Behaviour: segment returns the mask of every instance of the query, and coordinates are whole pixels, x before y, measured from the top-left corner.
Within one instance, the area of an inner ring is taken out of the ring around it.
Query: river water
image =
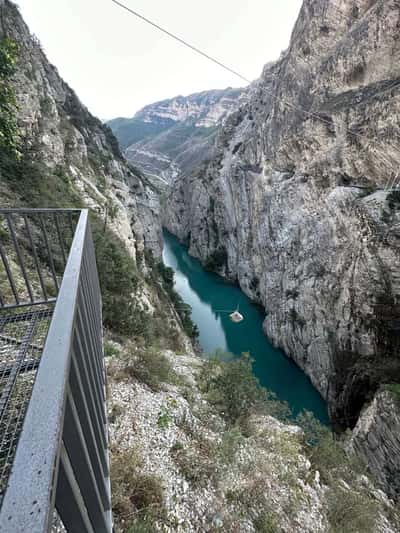
[[[239,356],[242,352],[249,352],[254,360],[254,372],[261,384],[275,393],[279,399],[287,401],[294,416],[304,409],[311,411],[323,423],[328,424],[328,417],[326,405],[307,377],[293,361],[286,357],[282,351],[274,348],[263,333],[262,326],[265,315],[261,307],[256,305],[237,287],[215,274],[204,270],[199,261],[189,256],[185,247],[172,235],[165,230],[164,239],[163,262],[175,271],[175,288],[184,301],[192,307],[192,318],[199,329],[199,341],[204,352],[210,353],[219,348]],[[240,312],[245,318],[241,323],[235,324],[230,321],[228,311],[232,312],[239,305]]]

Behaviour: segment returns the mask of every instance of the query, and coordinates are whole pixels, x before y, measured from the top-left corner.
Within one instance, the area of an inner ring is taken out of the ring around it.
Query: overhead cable
[[[204,52],[198,48],[183,39],[172,33],[167,30],[144,16],[130,8],[124,4],[116,0],[112,0],[112,2],[137,17],[164,33],[175,40],[199,54],[223,68],[236,76],[240,78],[247,83],[251,83],[251,81],[239,73],[218,60]]]

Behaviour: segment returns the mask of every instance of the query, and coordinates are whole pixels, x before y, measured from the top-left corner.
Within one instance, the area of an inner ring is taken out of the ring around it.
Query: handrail
[[[54,311],[25,419],[20,436],[10,476],[0,512],[0,531],[4,533],[19,532],[44,533],[50,530],[55,508],[67,531],[73,533],[110,533],[112,529],[111,504],[108,457],[107,423],[105,405],[105,373],[102,342],[101,298],[93,244],[87,210],[81,210],[55,306]]]
[[[66,259],[76,227],[76,217],[80,214],[80,210],[74,209],[0,209],[0,231],[8,235],[8,241],[4,242],[0,235],[0,309],[9,308],[18,308],[22,305],[38,305],[48,302],[54,301],[59,289],[59,285],[66,263]],[[28,264],[31,260],[33,264],[34,269],[29,269]]]
[[[18,214],[29,213],[34,214],[41,213],[45,213],[47,214],[55,212],[56,213],[66,213],[70,212],[79,213],[83,210],[75,208],[15,208],[0,208],[0,214],[12,214],[16,213]]]

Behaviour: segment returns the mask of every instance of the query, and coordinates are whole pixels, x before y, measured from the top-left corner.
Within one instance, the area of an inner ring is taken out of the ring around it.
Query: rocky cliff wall
[[[155,194],[152,187],[140,172],[126,162],[121,153],[117,141],[109,128],[105,126],[87,110],[70,87],[62,80],[56,68],[48,62],[37,39],[31,35],[16,6],[6,0],[0,4],[0,38],[7,37],[17,43],[17,67],[13,82],[18,108],[18,123],[23,151],[30,160],[43,164],[43,168],[60,176],[76,194],[82,203],[96,211],[123,240],[134,258],[137,252],[143,252],[145,242],[158,255],[161,250],[161,237],[158,217],[154,216]],[[5,170],[0,179],[1,206],[14,205],[22,201],[31,205],[30,200],[12,192]],[[64,202],[68,204],[69,199],[65,197]]]
[[[189,245],[190,253],[241,286],[250,297],[264,305],[267,314],[264,325],[267,335],[303,368],[316,387],[327,400],[333,419],[342,426],[354,426],[364,401],[371,399],[380,382],[400,381],[399,338],[398,326],[400,295],[400,190],[393,190],[400,162],[400,126],[398,120],[400,109],[400,7],[398,1],[344,0],[305,0],[293,32],[289,48],[276,63],[266,66],[260,79],[250,89],[250,101],[228,118],[218,137],[215,158],[194,175],[177,178],[168,201],[163,224]]]
[[[400,494],[400,399],[398,393],[391,392],[389,388],[378,392],[373,401],[362,413],[353,433],[352,446],[366,459],[371,471],[389,496],[393,498],[399,498]]]

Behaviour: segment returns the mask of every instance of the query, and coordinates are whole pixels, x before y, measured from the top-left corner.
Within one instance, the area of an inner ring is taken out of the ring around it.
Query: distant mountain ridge
[[[196,93],[186,97],[181,95],[151,104],[138,111],[133,118],[117,118],[107,122],[116,136],[127,158],[132,161],[145,173],[167,183],[182,172],[190,171],[210,156],[217,128],[229,114],[236,110],[246,98],[246,89],[227,88],[222,90],[213,90]]]

